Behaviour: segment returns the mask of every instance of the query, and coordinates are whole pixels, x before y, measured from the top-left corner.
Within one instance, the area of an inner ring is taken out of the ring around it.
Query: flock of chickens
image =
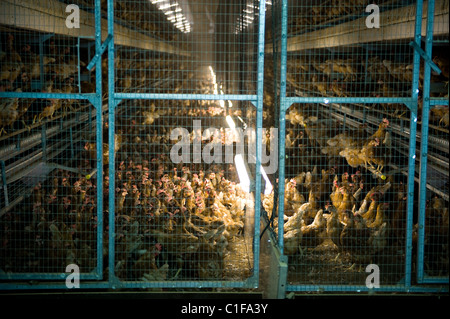
[[[221,279],[227,270],[225,260],[233,259],[230,245],[236,245],[244,230],[244,219],[247,203],[247,195],[235,181],[239,181],[234,166],[212,166],[204,164],[173,164],[169,157],[170,146],[176,142],[170,139],[171,128],[192,124],[192,118],[204,118],[210,125],[215,118],[218,123],[224,124],[223,108],[214,103],[203,101],[172,101],[177,107],[162,101],[135,100],[118,106],[114,148],[116,156],[115,185],[115,228],[116,258],[115,273],[121,280],[179,280],[183,278],[211,280]],[[76,263],[82,272],[92,271],[96,264],[98,219],[97,212],[97,198],[98,186],[94,178],[57,168],[48,178],[34,187],[30,199],[21,204],[22,214],[6,213],[2,218],[1,237],[3,245],[1,251],[1,269],[6,272],[11,271],[20,272],[63,271],[67,264]],[[96,166],[96,143],[86,142],[79,158],[73,159],[69,165],[77,168],[81,172],[91,172]],[[103,199],[104,207],[108,207],[108,125],[105,121],[103,157],[104,163]],[[104,209],[103,257],[107,265],[108,247],[108,210]],[[197,81],[199,93],[212,94],[212,84],[206,77]],[[119,54],[118,63],[126,63],[126,59]],[[191,122],[181,123],[180,116]],[[236,276],[245,275],[240,271]]]
[[[306,92],[312,92],[325,96],[348,97],[405,97],[410,95],[413,72],[413,64],[396,62],[376,56],[371,56],[367,61],[360,56],[356,56],[346,59],[341,58],[324,60],[314,56],[294,56],[288,60],[288,68],[287,79],[290,84]],[[448,97],[449,59],[444,55],[436,55],[432,60],[442,71],[440,75],[432,74],[431,83],[444,83],[447,88],[444,92],[432,92],[431,97]],[[431,108],[430,122],[447,130],[449,126],[449,110],[447,105],[436,105]],[[387,103],[389,104],[381,104],[377,110],[383,112],[390,117],[400,118],[407,113],[407,107],[401,104]],[[421,117],[423,99],[419,94],[418,116]],[[420,88],[424,78],[420,78]]]
[[[41,67],[41,58],[28,43],[20,48],[15,43],[13,34],[9,33],[6,37],[6,44],[4,51],[0,52],[0,91],[23,92],[62,93],[68,94],[81,92],[86,93],[94,92],[93,83],[82,81],[79,86],[75,82],[79,69],[77,56],[73,54],[70,45],[62,45],[51,39],[46,47],[46,53],[42,58],[43,63]],[[30,129],[33,124],[40,123],[46,119],[52,119],[57,115],[66,116],[70,111],[74,111],[77,104],[76,100],[66,99],[8,98],[0,99],[0,135],[11,132],[17,129],[26,128]],[[41,75],[44,80],[40,89],[33,86],[33,82],[41,82]],[[83,61],[79,61],[81,67],[86,65]]]
[[[286,140],[286,153],[290,158],[296,151],[301,153],[292,161],[286,161],[286,175],[291,177],[285,180],[283,232],[285,255],[302,259],[309,252],[321,247],[334,247],[330,251],[338,251],[334,261],[338,261],[340,256],[346,256],[353,264],[366,265],[386,256],[396,256],[401,260],[405,245],[407,211],[406,202],[406,180],[401,174],[386,172],[385,166],[390,162],[391,150],[391,138],[388,119],[383,119],[374,133],[370,134],[362,127],[357,130],[342,132],[319,120],[314,116],[308,116],[308,111],[292,106],[285,119],[290,123]],[[441,197],[435,196],[427,203],[426,214],[426,231],[427,269],[448,269],[448,229],[449,225],[448,204]],[[273,207],[274,193],[263,196],[263,206],[269,217],[273,222],[273,228],[278,235],[279,230],[278,209]],[[416,250],[418,225],[415,220],[413,232],[413,245]],[[312,172],[306,169],[314,166]],[[324,167],[320,172],[317,167]]]
[[[224,109],[209,101],[179,101],[172,105],[144,100],[136,100],[118,107],[114,150],[116,154],[114,227],[116,258],[115,273],[121,280],[169,280],[191,278],[213,280],[222,278],[230,245],[242,234],[248,196],[234,181],[238,180],[233,166],[174,165],[169,158],[170,128],[174,125],[185,127],[191,125],[192,118],[223,119]],[[299,163],[295,177],[285,179],[284,218],[283,223],[284,253],[290,256],[301,256],[325,243],[334,243],[340,255],[345,253],[356,263],[368,263],[388,250],[404,245],[406,229],[406,185],[391,175],[383,175],[384,167],[389,164],[392,146],[388,119],[381,120],[377,132],[369,134],[363,129],[358,131],[323,135],[330,128],[313,117],[307,117],[293,106],[286,117],[292,126],[300,125],[305,133],[301,137],[288,130],[285,149],[292,149],[300,139],[320,148],[320,156],[327,159],[338,158],[345,160],[348,172],[330,162],[331,168],[317,172],[316,158],[304,153],[305,167],[314,167],[313,171],[301,170]],[[20,205],[25,214],[6,213],[2,216],[0,269],[6,272],[62,272],[67,264],[76,263],[86,273],[96,266],[97,232],[97,181],[66,170],[55,170],[48,179],[35,186],[29,200]],[[145,53],[118,49],[116,58],[117,86],[121,92],[138,92],[154,85],[154,79],[174,79],[157,85],[166,92],[179,93],[187,81],[196,77],[192,72],[183,72],[184,76],[173,76],[174,70],[182,70],[187,67],[169,58],[158,61],[145,57]],[[324,95],[353,96],[354,84],[360,78],[363,63],[354,59],[308,60],[299,57],[289,60],[288,82],[308,84],[307,89]],[[18,48],[14,43],[14,35],[8,34],[0,55],[0,91],[32,92],[31,82],[41,78],[40,58],[29,45]],[[0,100],[0,135],[17,128],[20,122],[26,127],[72,110],[76,102],[72,100],[7,98]],[[69,47],[49,41],[44,58],[45,83],[41,92],[82,93],[94,92],[91,82],[81,82],[79,87],[73,82],[78,70],[76,58]],[[448,225],[448,209],[442,198],[434,197],[427,205],[427,244],[434,246],[433,262],[448,263]],[[388,83],[409,83],[412,72],[410,65],[386,60],[376,56],[369,59],[367,70],[378,89],[372,96],[397,96],[402,87],[390,87]],[[140,24],[140,29],[155,32],[155,26],[142,12],[118,0],[114,5],[119,18]],[[95,167],[96,143],[86,142],[80,158],[72,160],[79,171],[91,171]],[[361,0],[331,1],[330,18],[352,13]],[[103,152],[104,172],[102,203],[108,203],[109,193],[107,125],[105,123]],[[107,266],[108,247],[109,213],[106,208],[103,213],[104,228],[102,255]],[[325,17],[322,7],[312,7],[309,18],[298,16],[297,25],[307,25],[306,19],[312,19],[315,24]],[[435,107],[432,112],[438,125],[448,126],[448,107]],[[273,194],[262,196],[262,204],[269,217],[277,217]],[[211,82],[195,78],[196,90],[189,93],[212,94]],[[441,77],[448,79],[448,59],[437,55],[433,60],[443,71]],[[107,59],[103,58],[103,92],[108,93]],[[265,95],[264,106],[273,105],[273,96]],[[273,218],[273,229],[278,232],[278,219]],[[254,108],[249,108],[248,118],[254,117]],[[414,229],[413,244],[417,239],[417,224]],[[367,171],[376,174],[375,180],[368,177]],[[264,121],[272,114],[264,110]]]

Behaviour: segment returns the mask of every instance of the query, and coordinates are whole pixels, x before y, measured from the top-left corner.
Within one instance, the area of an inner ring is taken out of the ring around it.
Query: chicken
[[[320,93],[324,96],[326,96],[328,95],[327,84],[324,80],[320,81],[318,79],[316,75],[315,74],[312,78],[312,83],[314,88]]]
[[[39,123],[46,118],[53,119],[53,116],[57,110],[61,107],[61,99],[51,99],[47,101],[46,101],[41,111],[35,118],[33,122],[33,125],[37,119],[38,124]]]
[[[370,223],[374,222],[375,219],[377,214],[377,209],[381,195],[380,193],[372,193],[370,196],[371,203],[370,203],[369,207],[366,212],[362,213],[361,215],[365,220],[367,224]]]
[[[308,248],[314,248],[319,245],[323,243],[326,238],[327,230],[327,222],[323,215],[323,211],[321,208],[317,213],[312,223],[308,225],[303,225],[301,228],[302,235],[301,242],[300,246],[302,251]]]
[[[414,68],[412,64],[401,63],[397,63],[387,60],[383,60],[383,64],[387,69],[392,77],[393,77],[400,81],[410,83],[413,79],[413,70]],[[423,80],[423,73],[420,73],[420,80]],[[421,87],[421,85],[423,84],[419,83]]]
[[[362,140],[356,139],[347,133],[342,133],[327,141],[328,146],[322,149],[322,153],[335,156],[338,154],[346,159],[349,165],[356,168],[363,165],[366,167],[381,173],[384,166],[389,162],[391,142],[390,133],[385,130],[389,126],[389,122],[386,118],[382,120],[377,131],[366,139]],[[372,165],[377,164],[376,168]]]
[[[434,106],[434,107],[430,109],[432,118],[435,118],[439,125],[448,128],[449,126],[449,107],[444,105],[442,106]]]
[[[19,98],[6,98],[0,100],[0,137],[3,132],[7,133],[6,132],[4,127],[7,126],[12,126],[19,116],[19,110],[18,112],[19,102]],[[17,89],[16,92],[21,92],[21,89]]]
[[[23,71],[27,73],[31,80],[32,79],[39,78],[41,75],[41,69],[40,56],[31,51],[31,47],[27,44],[22,50],[21,56],[23,64]],[[44,74],[49,72],[49,68],[47,65],[56,61],[56,59],[52,57],[46,56],[42,57],[43,64],[43,68]]]
[[[86,142],[84,149],[88,152],[88,156],[91,160],[96,161],[97,159],[97,154],[96,143]],[[120,149],[123,143],[123,139],[122,134],[115,134],[114,147],[115,153],[117,153]],[[103,165],[105,166],[109,164],[109,144],[107,143],[103,143]]]
[[[284,232],[283,236],[284,240],[284,255],[293,255],[299,252],[299,247],[302,237],[302,231],[301,229],[303,221],[303,215],[305,211],[308,204],[306,202],[297,210],[293,216],[289,217],[287,221],[284,224]],[[275,231],[278,232],[278,228],[275,228]]]
[[[387,183],[378,185],[371,188],[369,192],[366,195],[360,207],[357,212],[358,215],[362,215],[365,214],[371,201],[373,193],[378,193],[377,196],[381,196],[376,198],[381,198],[389,190],[392,185],[389,181]]]
[[[22,72],[23,64],[21,57],[16,51],[14,47],[14,37],[10,33],[7,38],[7,41],[5,54],[1,55],[0,62],[0,81],[6,80],[11,84],[15,82],[15,81]]]
[[[357,215],[354,216],[352,212],[346,211],[345,214],[346,223],[341,232],[340,237],[340,242],[342,250],[348,253],[352,256],[354,261],[358,261],[361,259],[365,259],[369,255],[367,249],[367,243],[370,237],[370,232],[366,225],[362,223],[362,217]]]
[[[285,232],[283,237],[284,245],[283,254],[288,256],[297,254],[299,252],[301,240],[302,240],[302,232],[300,228],[287,232]]]
[[[143,121],[142,121],[141,125],[149,125],[153,124],[155,120],[159,118],[160,116],[164,114],[165,113],[159,110],[156,110],[156,107],[154,103],[152,103],[149,110],[142,110],[141,113],[143,117]]]
[[[385,210],[389,207],[389,203],[379,203],[377,206],[376,215],[375,219],[373,222],[367,223],[367,227],[372,228],[378,228],[382,226],[382,225],[385,221]]]
[[[339,251],[341,246],[340,241],[340,235],[343,228],[343,225],[340,220],[339,217],[337,209],[332,205],[329,206],[325,208],[331,213],[327,220],[327,237],[338,247]]]
[[[437,55],[433,58],[433,62],[438,66],[441,71],[442,76],[443,76],[448,79],[449,77],[449,67],[450,63],[449,62],[448,57],[446,57]]]
[[[297,185],[294,179],[290,179],[292,180],[286,181],[285,188],[285,210],[284,214],[287,216],[292,216],[295,212],[305,201],[305,200],[303,196],[297,189]]]
[[[73,263],[78,264],[76,257],[76,251],[75,246],[72,235],[72,230],[68,228],[65,224],[59,227],[52,222],[49,227],[52,237],[50,244],[50,252],[54,261],[59,264],[66,266]]]
[[[363,219],[360,215],[347,212],[346,217],[347,222],[342,231],[340,237],[340,241],[342,250],[350,254],[353,262],[362,264],[372,262],[375,255],[384,250],[387,245],[389,227],[387,222],[383,222],[379,227],[368,228]]]
[[[343,222],[345,218],[346,213],[350,211],[353,211],[356,204],[356,202],[353,196],[354,195],[350,193],[348,189],[343,188],[339,188],[340,193],[341,192],[342,196],[341,201],[336,203],[340,206],[336,206],[337,212],[338,212],[339,220]]]
[[[332,182],[330,178],[331,175],[334,174],[334,168],[330,168],[329,170],[323,170],[321,171],[322,175],[321,179],[317,181],[314,181],[307,186],[307,187],[310,191],[309,200],[310,203],[312,199],[320,202],[326,199],[327,194],[328,195],[332,188]]]

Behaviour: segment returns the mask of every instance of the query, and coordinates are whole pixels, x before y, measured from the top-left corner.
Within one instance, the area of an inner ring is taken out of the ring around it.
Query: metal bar
[[[405,279],[404,283],[407,288],[411,287],[412,257],[412,240],[413,218],[414,192],[414,183],[415,161],[416,156],[415,152],[416,144],[415,138],[417,129],[417,104],[419,88],[420,56],[417,51],[414,51],[414,64],[412,90],[412,99],[415,100],[415,106],[410,113],[410,130],[409,149],[408,166],[407,207],[406,238],[405,245],[406,249],[405,272]],[[416,12],[415,35],[414,41],[420,45],[421,41],[421,26],[423,10],[423,0],[418,0],[416,6]]]
[[[103,279],[103,135],[102,131],[103,127],[102,87],[102,63],[101,59],[97,59],[96,63],[96,90],[94,102],[93,104],[96,111],[96,146],[97,156],[96,167],[94,170],[97,174],[96,178],[97,182],[97,244],[97,267],[96,271],[99,275],[99,279]],[[101,4],[101,0],[95,0],[95,51],[98,52],[102,47],[102,43]],[[93,172],[92,172],[85,176],[88,179],[92,178]],[[92,113],[89,111],[89,121],[92,117]]]
[[[106,49],[108,45],[112,38],[112,36],[113,35],[109,34],[108,35],[104,42],[94,56],[86,68],[89,70],[91,70],[98,61]]]
[[[286,85],[287,63],[287,35],[288,5],[287,0],[282,0],[281,17],[281,50],[280,83],[280,101],[279,124],[279,135],[278,133],[279,143],[278,147],[279,153],[279,158],[278,198],[278,243],[281,255],[283,255],[284,245],[283,234],[284,236],[284,195],[285,185],[284,181],[285,177],[285,150],[286,120],[286,111],[290,105],[286,97]]]
[[[428,140],[430,105],[430,93],[431,69],[439,73],[433,66],[433,64],[426,61],[432,56],[433,42],[433,32],[434,20],[435,0],[428,0],[428,6],[427,23],[426,27],[425,50],[421,56],[425,59],[424,72],[422,120],[421,133],[420,158],[419,181],[419,192],[418,237],[417,266],[417,281],[419,284],[426,283],[449,283],[449,277],[441,278],[435,278],[426,275],[424,270],[425,260],[425,238],[426,216],[426,203],[427,181],[428,146]]]
[[[30,92],[0,92],[0,98],[27,98],[50,99],[72,99],[85,100],[95,96],[95,94],[94,93],[82,94],[76,94],[56,93],[52,93]]]
[[[227,94],[173,94],[133,93],[114,93],[113,97],[116,99],[149,99],[162,100],[166,99],[177,100],[223,100],[248,101],[252,101],[256,102],[258,99],[258,95],[249,95]]]
[[[2,177],[2,182],[5,200],[5,206],[6,208],[9,204],[8,193],[7,185],[6,174],[5,162],[2,160],[0,160],[1,169]]]
[[[406,292],[410,293],[417,292],[431,292],[429,293],[438,292],[448,292],[448,287],[433,287],[417,286],[405,287],[404,285],[390,286],[382,286],[379,288],[374,288],[370,289],[364,285],[350,285],[346,286],[326,285],[286,285],[286,291],[293,291],[318,292],[322,293],[327,291],[342,292],[352,292],[356,293],[371,292]]]
[[[258,287],[259,275],[260,229],[261,191],[261,164],[262,142],[262,117],[263,105],[264,83],[264,52],[265,18],[265,0],[259,0],[259,27],[258,50],[258,62],[257,69],[258,67],[257,90],[257,112],[256,135],[256,148],[255,187],[255,201],[254,224],[254,245],[253,258],[254,268],[253,281],[254,287]]]
[[[113,145],[114,145],[115,119],[115,104],[116,102],[114,98],[115,87],[114,76],[115,69],[114,65],[115,57],[114,47],[115,37],[113,36],[111,40],[108,44],[108,101],[109,99],[108,108],[108,125],[109,153],[109,201],[108,205],[109,213],[109,232],[108,253],[109,259],[108,263],[109,271],[108,277],[109,283],[113,288],[117,284],[115,276],[115,221],[115,199],[115,157]],[[113,0],[107,0],[107,30],[108,34],[114,34],[114,9]]]
[[[424,60],[438,75],[441,74],[441,71],[438,66],[434,63],[430,57],[425,51],[421,49],[419,45],[418,45],[414,42],[410,42],[410,46],[412,46],[420,55]],[[433,17],[427,19],[427,23],[428,25],[429,21],[433,19]],[[432,4],[433,8],[434,8],[434,3]],[[432,3],[435,0],[431,0]],[[429,7],[431,6],[430,4]]]
[[[408,104],[415,102],[413,98],[379,98],[357,97],[348,98],[344,97],[286,97],[285,99],[289,104],[298,103],[326,103],[324,104],[333,103],[357,103],[361,104],[374,103],[395,103],[400,104],[402,103],[408,106]]]

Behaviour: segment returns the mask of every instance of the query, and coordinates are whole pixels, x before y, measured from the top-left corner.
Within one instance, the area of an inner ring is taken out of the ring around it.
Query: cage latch
[[[432,61],[431,57],[429,57],[423,49],[418,46],[416,42],[413,41],[408,44],[411,46],[415,49],[424,60],[425,62],[429,64],[432,69],[439,75],[441,72],[441,71],[437,65]]]
[[[86,68],[90,71],[93,68],[97,61],[102,55],[106,49],[109,43],[112,39],[112,34],[108,34],[107,38],[105,40],[101,46],[99,52],[96,52],[96,53],[93,58],[90,62]]]

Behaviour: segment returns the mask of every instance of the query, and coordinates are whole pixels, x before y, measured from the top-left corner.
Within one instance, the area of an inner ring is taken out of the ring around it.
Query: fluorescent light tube
[[[245,192],[250,193],[250,181],[245,165],[244,160],[241,154],[237,154],[235,157],[235,163],[239,178],[240,182],[242,188]]]

